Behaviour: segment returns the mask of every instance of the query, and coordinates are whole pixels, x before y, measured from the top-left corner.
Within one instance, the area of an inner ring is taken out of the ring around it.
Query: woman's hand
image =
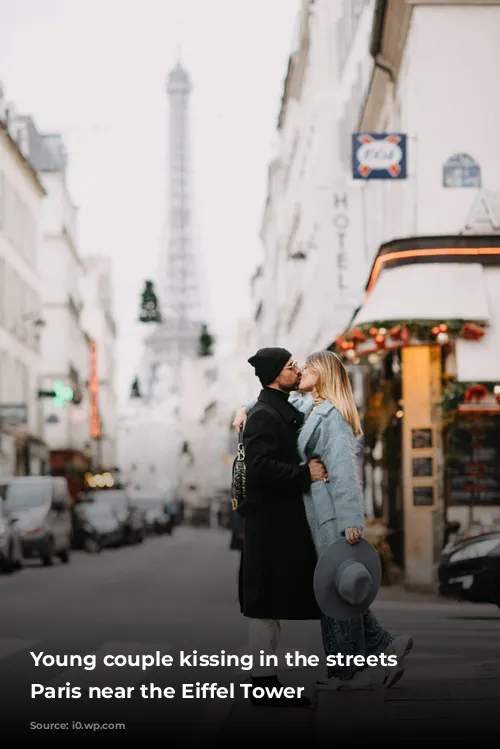
[[[232,425],[236,432],[239,432],[240,429],[245,427],[247,418],[247,411],[245,407],[241,407],[237,410],[235,418]]]
[[[362,537],[362,528],[358,527],[353,527],[345,529],[345,537],[347,542],[352,545],[358,543]]]

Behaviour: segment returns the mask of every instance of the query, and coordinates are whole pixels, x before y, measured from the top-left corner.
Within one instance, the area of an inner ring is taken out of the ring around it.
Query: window
[[[36,228],[36,219],[18,194],[8,182],[3,174],[0,174],[0,228],[4,229],[6,237],[23,257],[32,262],[35,257],[35,244],[37,239]]]
[[[443,170],[443,187],[448,188],[466,188],[470,187],[481,188],[481,171],[480,167],[472,157],[465,153],[454,154],[444,165]]]
[[[46,504],[50,501],[52,485],[49,481],[16,480],[9,484],[6,494],[5,503],[8,510],[13,511],[21,509],[29,509],[42,506]]]

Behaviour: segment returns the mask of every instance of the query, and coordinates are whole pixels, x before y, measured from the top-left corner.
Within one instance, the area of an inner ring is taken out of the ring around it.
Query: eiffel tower
[[[168,75],[167,86],[169,105],[169,128],[167,170],[167,205],[165,227],[160,255],[158,287],[163,320],[145,340],[146,356],[148,363],[149,392],[156,388],[160,378],[163,382],[162,389],[173,393],[176,389],[176,375],[182,358],[196,355],[198,351],[202,312],[200,298],[199,271],[194,238],[192,184],[192,167],[190,151],[189,110],[189,101],[192,88],[188,73],[179,62]],[[165,375],[170,382],[166,386]]]

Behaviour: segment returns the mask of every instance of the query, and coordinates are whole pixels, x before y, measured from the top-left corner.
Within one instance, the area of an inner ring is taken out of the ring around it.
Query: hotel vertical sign
[[[99,382],[97,372],[97,357],[96,344],[93,339],[90,343],[90,376],[89,383],[90,405],[90,419],[91,439],[99,439],[101,436],[101,430],[98,406],[98,402]]]
[[[347,250],[350,225],[351,222],[349,214],[350,202],[347,190],[334,191],[332,198],[333,208],[332,222],[335,234],[336,243],[336,269],[337,287],[339,291],[344,291],[348,289],[349,259]]]
[[[319,226],[318,240],[319,256],[317,281],[319,316],[316,321],[319,333],[319,339],[326,347],[345,328],[362,299],[369,267],[367,260],[364,231],[363,198],[364,185],[341,182],[326,188],[318,188],[316,201]],[[333,336],[327,345],[328,336]]]

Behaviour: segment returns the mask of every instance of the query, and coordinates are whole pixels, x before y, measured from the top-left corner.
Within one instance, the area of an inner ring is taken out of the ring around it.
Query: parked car
[[[169,511],[169,507],[162,497],[146,494],[133,494],[130,499],[138,509],[144,511],[146,528],[148,532],[160,535],[166,533],[171,534],[173,530],[174,522],[172,515]]]
[[[191,524],[196,527],[210,527],[211,523],[211,512],[210,507],[206,506],[207,507],[197,507],[193,508],[191,515]]]
[[[500,607],[500,531],[492,531],[475,536],[461,539],[449,544],[443,549],[438,570],[439,584],[439,591],[442,596],[463,600],[481,603],[491,603]]]
[[[21,537],[19,531],[16,527],[17,523],[9,514],[6,510],[4,501],[2,497],[2,489],[6,488],[0,486],[0,570],[5,573],[9,573],[22,568],[23,557]]]
[[[98,553],[104,548],[121,546],[125,539],[123,528],[116,514],[108,503],[88,501],[76,502],[73,512],[73,548],[82,549],[90,553]]]
[[[64,563],[69,563],[72,540],[71,502],[66,478],[47,476],[23,476],[21,477],[9,477],[0,479],[4,501],[5,510],[16,525],[21,537],[23,556],[27,558],[39,558],[45,566],[51,565],[56,556]]]
[[[105,504],[112,509],[119,522],[123,538],[125,543],[143,543],[146,533],[145,521],[142,513],[130,500],[127,494],[124,490],[103,489],[91,492],[86,497],[96,503],[101,503]]]

